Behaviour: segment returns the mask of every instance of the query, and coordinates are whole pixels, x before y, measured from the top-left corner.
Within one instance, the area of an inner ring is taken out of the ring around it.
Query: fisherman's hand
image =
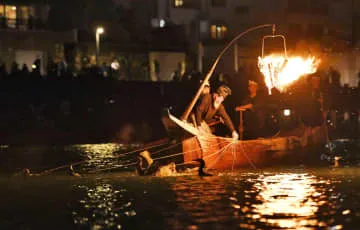
[[[245,111],[246,109],[242,106],[237,106],[235,109],[235,111]]]
[[[239,138],[239,134],[234,130],[232,133],[232,137],[234,140],[238,140]]]

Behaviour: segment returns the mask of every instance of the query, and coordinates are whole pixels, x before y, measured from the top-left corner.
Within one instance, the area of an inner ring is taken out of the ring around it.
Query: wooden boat
[[[215,69],[218,62],[223,55],[240,37],[249,32],[257,29],[271,26],[273,29],[273,35],[263,37],[263,51],[264,49],[264,39],[267,37],[282,37],[284,44],[284,52],[286,57],[286,46],[285,37],[281,35],[274,35],[275,29],[275,25],[270,25],[266,24],[251,28],[241,33],[232,40],[220,53],[213,64],[199,88],[196,94],[182,115],[181,120],[169,114],[170,120],[176,124],[192,136],[182,141],[184,164],[189,163],[201,157],[205,161],[207,168],[216,169],[221,169],[221,170],[247,166],[257,167],[257,165],[262,165],[275,163],[287,158],[299,163],[301,163],[301,159],[305,159],[303,154],[294,154],[299,150],[303,150],[310,146],[319,145],[326,143],[327,137],[326,126],[312,127],[303,127],[298,129],[291,133],[279,135],[275,137],[255,140],[244,140],[236,141],[230,138],[226,138],[215,136],[209,133],[200,132],[196,127],[186,122],[205,85],[209,80]],[[242,112],[240,112],[240,140],[242,135]]]
[[[301,164],[304,158],[313,159],[306,150],[311,146],[322,145],[326,142],[326,136],[325,127],[321,126],[311,128],[305,127],[295,130],[290,134],[277,135],[276,137],[252,140],[234,140],[230,138],[219,137],[209,133],[203,133],[191,124],[183,121],[170,114],[168,118],[192,136],[186,138],[182,141],[183,159],[185,164],[190,163],[199,158],[203,158],[208,169],[227,170],[242,167],[257,167],[276,164],[286,161],[290,161],[293,163]]]

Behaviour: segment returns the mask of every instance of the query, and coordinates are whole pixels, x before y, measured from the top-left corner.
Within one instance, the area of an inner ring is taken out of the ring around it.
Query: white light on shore
[[[286,116],[290,116],[291,114],[291,110],[289,109],[284,109],[283,113],[285,117]]]
[[[159,25],[161,29],[162,28],[165,27],[165,20],[164,19],[160,19]]]
[[[104,31],[103,27],[98,27],[96,31],[97,34],[103,34],[104,32]]]

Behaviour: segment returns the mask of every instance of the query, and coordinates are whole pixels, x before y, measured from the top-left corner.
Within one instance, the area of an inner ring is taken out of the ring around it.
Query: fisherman
[[[197,106],[195,111],[196,121],[199,126],[200,130],[204,132],[212,132],[207,125],[213,122],[216,115],[223,119],[224,123],[228,127],[232,134],[232,139],[238,139],[239,136],[235,129],[233,124],[222,103],[228,95],[231,95],[231,90],[227,85],[222,85],[213,93],[204,94],[200,102]]]
[[[151,155],[149,151],[145,150],[146,151],[141,152],[138,157],[139,160],[136,166],[136,170],[138,175],[143,176],[172,176],[176,174],[176,166],[174,162],[172,162],[166,165],[161,166],[151,158]]]
[[[250,80],[249,79],[248,86],[249,94],[243,102],[243,105],[239,106],[237,106],[235,110],[238,111],[246,111],[244,114],[244,118],[245,134],[248,140],[249,139],[255,139],[262,136],[261,134],[264,127],[264,120],[263,116],[262,111],[259,107],[261,106],[261,100],[258,94],[257,95],[258,87],[258,83],[254,81]]]

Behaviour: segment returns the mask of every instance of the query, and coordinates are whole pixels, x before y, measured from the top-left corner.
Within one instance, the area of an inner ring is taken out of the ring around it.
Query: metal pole
[[[239,128],[240,138],[238,139],[243,140],[243,134],[244,130],[243,125],[243,110],[240,110],[240,117]]]
[[[201,73],[203,72],[203,54],[204,56],[203,46],[201,42],[199,42],[198,45],[198,54],[197,67],[197,71]]]
[[[197,92],[193,99],[190,103],[182,116],[182,120],[187,120],[189,115],[200,95],[205,85],[209,80],[209,79],[213,73],[220,59],[227,50],[241,37],[249,32],[262,28],[269,27],[271,27],[275,24],[262,24],[264,25],[260,25],[253,27],[252,27],[239,34],[232,40],[228,43],[228,44],[220,53],[213,64],[210,70],[207,74],[205,78]]]
[[[99,62],[100,46],[100,35],[97,31],[96,34],[96,65],[99,66]]]
[[[234,47],[234,69],[235,73],[238,73],[239,69],[238,56],[238,44],[235,44]]]

